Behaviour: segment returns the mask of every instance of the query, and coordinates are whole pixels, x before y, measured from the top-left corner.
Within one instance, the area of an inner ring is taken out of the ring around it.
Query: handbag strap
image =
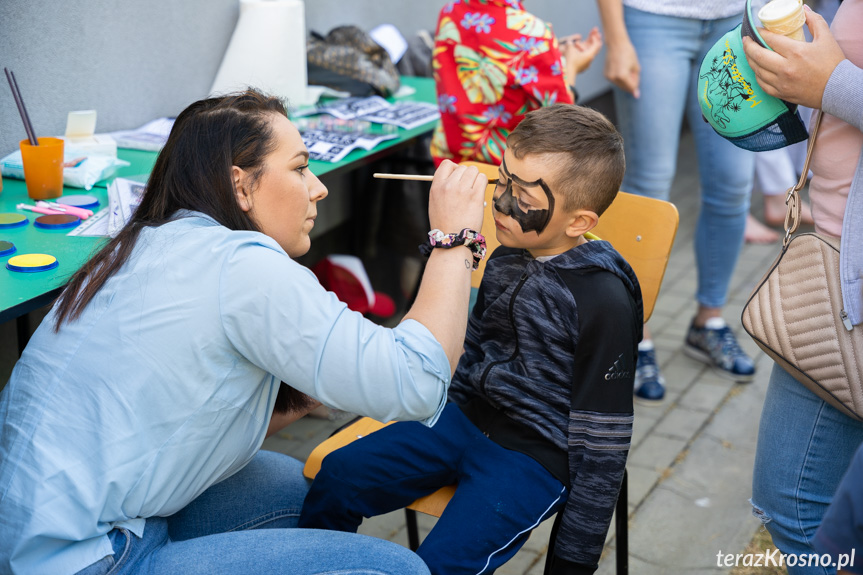
[[[822,110],[819,109],[811,122],[811,132],[808,140],[806,157],[800,177],[797,183],[786,191],[786,215],[784,224],[785,234],[783,241],[783,250],[787,247],[792,235],[799,228],[801,205],[799,193],[806,183],[808,176],[810,162],[818,130],[822,116]]]

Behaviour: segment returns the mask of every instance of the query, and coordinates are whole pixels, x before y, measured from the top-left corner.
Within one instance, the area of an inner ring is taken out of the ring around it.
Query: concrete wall
[[[238,17],[238,0],[0,0],[0,66],[14,70],[37,135],[57,135],[64,131],[67,111],[93,108],[98,111],[98,132],[135,128],[156,117],[175,115],[191,102],[206,95],[211,86]],[[408,38],[421,29],[433,29],[443,0],[306,0],[307,28],[324,33],[336,25],[351,23],[367,29],[384,22],[393,23]],[[559,36],[587,30],[599,21],[593,0],[528,0],[527,8],[553,24]],[[0,77],[0,156],[14,150],[25,134],[5,77]],[[608,87],[601,75],[601,58],[577,83],[583,99],[603,93]]]

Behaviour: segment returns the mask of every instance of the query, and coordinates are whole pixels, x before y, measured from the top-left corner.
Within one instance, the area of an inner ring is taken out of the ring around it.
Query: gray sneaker
[[[722,376],[740,383],[751,382],[754,376],[755,368],[753,361],[740,347],[732,331],[721,318],[711,318],[704,327],[697,327],[691,324],[685,340],[684,353],[693,358],[712,366],[717,373]]]

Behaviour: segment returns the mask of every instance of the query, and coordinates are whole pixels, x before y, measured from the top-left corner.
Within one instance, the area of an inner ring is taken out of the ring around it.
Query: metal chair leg
[[[405,509],[409,548],[413,551],[416,552],[420,544],[419,537],[417,519],[416,511],[407,508]]]
[[[546,560],[543,575],[549,575],[553,561],[555,542],[562,518],[562,512],[557,512],[550,534],[548,546],[546,554]]]
[[[616,523],[615,527],[616,545],[616,571],[617,575],[628,575],[628,479],[627,472],[625,469],[624,473],[619,496],[616,507]]]

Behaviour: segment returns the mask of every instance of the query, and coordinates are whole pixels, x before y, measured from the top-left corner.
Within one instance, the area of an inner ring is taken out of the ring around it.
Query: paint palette
[[[62,196],[56,200],[57,203],[67,205],[84,209],[88,209],[92,210],[98,207],[100,202],[95,196],[89,195],[70,195],[66,196]]]
[[[80,224],[81,221],[79,217],[69,214],[55,214],[53,215],[44,215],[37,218],[34,222],[34,226],[41,229],[50,230],[61,230],[75,227]]]
[[[8,229],[26,226],[29,222],[27,217],[18,213],[0,213],[0,229]]]
[[[17,249],[12,242],[4,241],[0,241],[0,257],[8,256],[14,254],[17,250]]]
[[[47,254],[22,254],[9,259],[6,264],[7,269],[14,272],[31,273],[51,270],[59,266],[59,262],[55,257]]]

